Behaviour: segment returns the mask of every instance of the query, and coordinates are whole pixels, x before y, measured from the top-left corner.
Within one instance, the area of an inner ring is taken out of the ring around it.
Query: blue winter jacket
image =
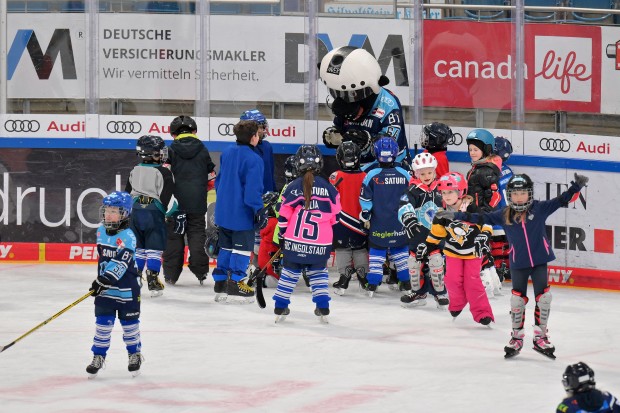
[[[237,144],[223,151],[220,160],[220,171],[216,178],[215,185],[217,196],[215,216],[216,225],[235,231],[250,230],[254,228],[254,215],[263,208],[262,198],[263,190],[263,162],[257,153],[249,145]]]
[[[534,201],[526,213],[526,220],[520,223],[505,224],[504,213],[505,209],[483,214],[455,213],[455,219],[476,223],[487,223],[493,225],[500,225],[504,228],[505,234],[510,245],[509,253],[510,261],[510,267],[516,269],[529,268],[556,260],[546,233],[545,222],[548,217],[561,207],[566,207],[573,196],[580,191],[580,187],[573,182],[569,189],[556,198],[546,201]]]

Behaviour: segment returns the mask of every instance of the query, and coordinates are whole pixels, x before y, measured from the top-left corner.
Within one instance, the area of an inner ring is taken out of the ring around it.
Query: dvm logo
[[[374,51],[367,35],[363,34],[353,34],[349,41],[348,46],[351,46],[364,49],[374,56],[378,61],[382,72],[385,76],[391,62],[393,62],[394,76],[389,76],[395,86],[409,86],[408,80],[406,60],[404,50],[403,35],[388,35],[382,48],[378,56]],[[285,33],[285,83],[303,83],[307,72],[299,72],[298,68],[300,45],[308,45],[308,38],[307,34],[301,33]],[[334,48],[328,33],[318,33],[318,60],[317,64],[321,62],[322,58]]]
[[[7,60],[8,80],[11,80],[15,72],[23,54],[24,50],[27,50],[35,70],[39,79],[49,79],[57,57],[60,55],[63,79],[77,79],[74,55],[69,29],[55,29],[49,44],[44,55],[34,30],[30,29],[20,29],[17,32],[7,56]]]

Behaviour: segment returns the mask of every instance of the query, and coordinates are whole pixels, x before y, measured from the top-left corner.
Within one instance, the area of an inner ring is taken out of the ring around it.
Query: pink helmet
[[[437,168],[438,163],[435,157],[431,154],[427,152],[423,152],[416,155],[413,159],[411,168],[415,171],[425,168]]]
[[[455,172],[450,172],[440,177],[437,187],[438,191],[444,191],[457,190],[459,193],[459,199],[465,196],[467,192],[468,184],[465,178],[462,174]]]

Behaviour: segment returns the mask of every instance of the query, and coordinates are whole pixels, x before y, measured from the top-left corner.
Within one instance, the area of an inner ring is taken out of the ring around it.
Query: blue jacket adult
[[[487,223],[493,225],[499,225],[503,227],[510,246],[509,253],[510,267],[516,269],[529,268],[556,260],[546,233],[545,220],[560,207],[566,207],[574,195],[580,192],[580,187],[573,182],[569,189],[556,198],[546,201],[538,201],[534,200],[525,215],[525,222],[506,224],[504,216],[506,208],[486,214],[473,214],[460,212],[455,214],[455,219],[478,223]]]
[[[250,145],[237,143],[223,152],[220,159],[220,172],[216,178],[215,185],[217,196],[215,219],[216,225],[235,231],[250,230],[254,228],[254,217],[263,207],[262,199],[263,189],[263,176],[264,166],[260,157]]]
[[[264,164],[263,185],[263,192],[271,192],[275,191],[274,165],[273,150],[272,145],[267,141],[263,139],[257,145],[254,149],[257,154],[262,158]]]

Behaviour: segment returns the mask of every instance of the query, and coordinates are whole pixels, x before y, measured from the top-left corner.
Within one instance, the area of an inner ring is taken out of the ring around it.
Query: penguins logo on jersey
[[[451,238],[450,241],[457,243],[461,246],[463,246],[468,236],[475,230],[469,224],[459,221],[453,221],[446,227],[446,231],[450,234]]]

